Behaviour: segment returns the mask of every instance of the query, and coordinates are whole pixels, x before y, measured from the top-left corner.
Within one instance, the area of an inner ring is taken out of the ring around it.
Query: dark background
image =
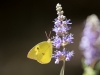
[[[17,1],[19,0],[7,1],[2,0],[1,2],[0,0],[0,75],[58,75],[62,65],[62,62],[59,63],[61,64],[55,65],[54,62],[53,58],[52,61],[47,65],[42,65],[33,60],[31,60],[26,57],[28,52],[33,46],[42,41],[48,40],[47,39],[44,32],[45,31],[49,32],[53,27],[53,25],[54,25],[52,21],[57,17],[56,10],[56,4],[58,3],[62,4],[63,9],[65,13],[63,14],[69,19],[71,19],[72,23],[72,29],[69,31],[74,34],[74,44],[71,44],[66,47],[70,50],[74,50],[75,52],[75,56],[70,60],[72,61],[66,62],[66,64],[65,75],[82,75],[83,71],[81,65],[81,60],[82,56],[81,52],[78,48],[81,37],[81,33],[84,26],[84,22],[88,15],[95,14],[99,17],[100,9],[100,0],[23,0]],[[54,34],[53,31],[51,36],[55,35]]]

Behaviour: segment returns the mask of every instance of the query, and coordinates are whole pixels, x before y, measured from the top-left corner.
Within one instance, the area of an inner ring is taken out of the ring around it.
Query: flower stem
[[[65,65],[65,60],[63,60],[63,64],[60,72],[60,75],[64,75]]]
[[[63,60],[63,65],[62,69],[63,67],[63,73],[62,71],[63,74],[61,75],[64,75],[65,65],[65,60]]]

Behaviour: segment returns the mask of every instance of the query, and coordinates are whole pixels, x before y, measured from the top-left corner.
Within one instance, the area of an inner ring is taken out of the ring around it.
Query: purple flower
[[[70,30],[71,29],[70,24],[73,24],[70,22],[70,18],[68,21],[66,18],[67,17],[63,15],[64,11],[63,13],[62,8],[60,4],[58,3],[56,7],[57,12],[58,16],[53,22],[54,22],[54,28],[51,30],[54,31],[56,35],[52,37],[54,38],[51,39],[53,39],[52,43],[54,47],[54,48],[59,49],[60,49],[61,45],[63,48],[63,50],[62,51],[56,50],[53,55],[52,57],[55,58],[56,62],[55,60],[56,65],[57,63],[58,65],[59,61],[63,61],[64,60],[69,61],[73,55],[73,51],[69,52],[65,50],[65,46],[70,43],[73,43],[72,39],[73,40],[74,39],[72,34],[68,34],[68,30]]]
[[[66,18],[65,22],[66,20],[66,24],[73,24],[70,22],[70,18],[68,21]]]
[[[62,41],[60,37],[59,36],[56,36],[52,38],[54,39],[52,43],[54,47],[59,48],[60,48]]]
[[[74,35],[70,33],[69,35],[63,36],[63,40],[64,42],[73,43],[73,38],[74,40],[73,36]]]
[[[56,25],[53,26],[58,27],[61,25],[61,21],[57,20],[53,23]]]
[[[55,64],[58,64],[60,62],[58,61],[64,60],[69,61],[73,55],[74,53],[74,51],[69,52],[65,50],[65,49],[64,47],[63,51],[56,50],[52,57],[55,59]]]
[[[100,42],[98,43],[100,36],[100,23],[97,16],[93,14],[94,15],[92,15],[87,18],[85,27],[83,31],[83,36],[80,43],[80,48],[82,51],[85,59],[85,63],[88,65],[91,64],[94,59],[100,57],[100,49],[99,45],[100,47]]]
[[[71,29],[70,25],[69,27],[68,24],[73,24],[69,22],[70,20],[61,21],[57,19],[53,22],[55,22],[54,28],[52,29],[55,33],[56,31],[56,34],[60,33],[64,33]]]

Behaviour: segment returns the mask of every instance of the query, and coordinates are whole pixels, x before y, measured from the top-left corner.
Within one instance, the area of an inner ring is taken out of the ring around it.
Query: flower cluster
[[[55,64],[56,63],[58,63],[61,59],[62,56],[65,60],[65,57],[67,61],[68,60],[72,57],[70,56],[73,56],[73,51],[71,52],[66,52],[65,50],[65,46],[68,44],[73,43],[72,39],[73,41],[74,37],[73,39],[73,34],[70,33],[69,35],[68,30],[72,29],[71,28],[70,25],[73,23],[70,22],[70,18],[68,21],[66,18],[63,14],[64,12],[62,9],[61,4],[58,3],[56,6],[56,9],[58,17],[54,20],[54,28],[51,30],[54,31],[56,34],[57,35],[53,36],[53,43],[52,41],[54,48],[58,49],[62,46],[64,48],[62,52],[57,50],[55,53],[54,55],[53,53],[53,58],[57,59],[56,60]]]
[[[72,51],[70,52],[65,50],[65,49],[64,47],[63,51],[56,50],[54,54],[53,53],[53,58],[57,59],[56,60],[55,63],[58,64],[60,60],[61,61],[62,60],[63,61],[64,60],[69,61],[71,57],[72,57],[74,52]]]
[[[83,31],[83,36],[80,43],[80,48],[83,52],[83,54],[85,58],[85,64],[90,65],[94,59],[98,58],[99,56],[100,58],[100,23],[98,17],[94,14],[92,15],[87,18],[85,27]]]

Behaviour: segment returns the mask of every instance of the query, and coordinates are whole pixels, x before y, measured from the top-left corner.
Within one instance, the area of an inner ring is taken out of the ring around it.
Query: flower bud
[[[58,7],[57,9],[56,7],[56,11],[61,11],[62,9],[62,7]]]
[[[56,8],[61,7],[61,4],[58,3],[56,6]]]
[[[62,11],[57,11],[58,16],[59,15],[63,15],[64,12]]]

